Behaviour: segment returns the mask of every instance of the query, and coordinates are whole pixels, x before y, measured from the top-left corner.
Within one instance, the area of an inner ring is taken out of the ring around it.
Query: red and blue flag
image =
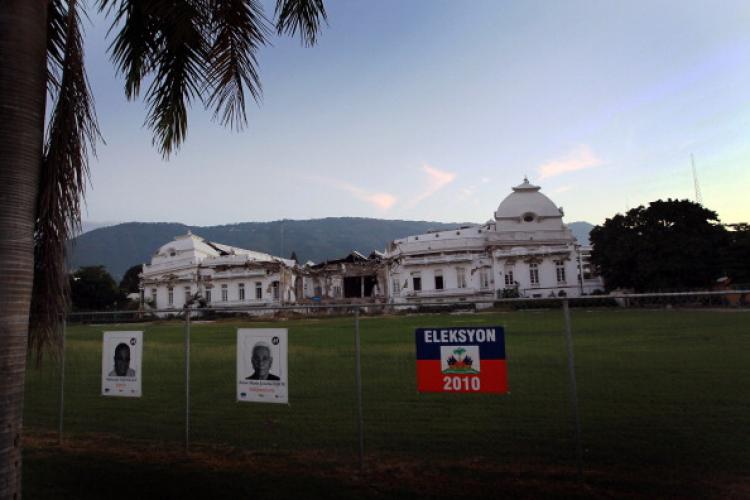
[[[504,334],[503,326],[471,326],[469,327],[451,327],[419,328],[415,331],[417,356],[417,384],[419,392],[454,392],[507,393],[508,389]]]

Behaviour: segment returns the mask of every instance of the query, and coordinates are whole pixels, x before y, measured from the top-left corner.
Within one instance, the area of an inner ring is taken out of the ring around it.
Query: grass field
[[[453,315],[416,315],[361,318],[364,424],[366,457],[370,468],[392,460],[426,464],[455,463],[480,476],[479,467],[466,467],[467,461],[501,467],[557,467],[568,472],[576,470],[562,314],[557,310]],[[750,463],[750,313],[739,311],[678,310],[573,310],[573,329],[585,465],[589,481],[615,471],[648,484],[647,476],[657,470],[684,485],[704,475],[747,480]],[[323,455],[354,463],[357,455],[357,418],[354,376],[354,334],[352,317],[264,322],[231,320],[191,325],[191,441],[197,449],[221,449],[278,459]],[[137,325],[89,325],[70,327],[67,334],[64,435],[69,442],[127,443],[153,450],[177,450],[184,436],[185,407],[184,374],[184,325],[176,322]],[[421,326],[498,325],[505,326],[510,395],[417,394],[415,378],[414,329]],[[239,404],[234,399],[236,327],[288,327],[290,405]],[[99,397],[102,330],[144,330],[143,397],[137,400]],[[50,363],[28,372],[25,425],[30,435],[49,436],[58,427],[59,365]],[[41,438],[26,458],[26,492],[45,491],[44,470],[55,470],[54,455],[43,453],[47,446]],[[65,460],[87,460],[103,465],[88,452]],[[356,484],[346,493],[369,496]],[[185,477],[203,477],[192,472]]]

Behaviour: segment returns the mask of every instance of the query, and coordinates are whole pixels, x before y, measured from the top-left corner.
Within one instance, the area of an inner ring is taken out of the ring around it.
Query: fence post
[[[570,397],[572,414],[574,422],[576,449],[577,473],[579,482],[583,482],[583,454],[577,390],[573,345],[569,303],[568,299],[564,299],[562,304],[565,324],[565,334],[567,353],[569,377],[570,379]]]
[[[186,308],[185,313],[185,393],[185,452],[189,453],[190,411],[190,332],[191,334],[190,320],[191,312],[189,308]]]
[[[361,368],[361,349],[360,336],[359,313],[359,307],[355,307],[355,374],[357,397],[358,419],[359,462],[360,469],[364,469],[364,435],[363,414],[362,391]]]
[[[61,354],[60,381],[59,404],[59,417],[58,440],[58,444],[61,445],[63,438],[64,416],[64,394],[65,372],[65,360],[66,338],[66,319],[63,315],[62,323]]]

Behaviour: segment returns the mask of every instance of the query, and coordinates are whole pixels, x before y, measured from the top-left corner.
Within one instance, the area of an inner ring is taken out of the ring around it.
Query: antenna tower
[[[702,199],[700,188],[696,171],[694,159],[693,154],[691,154],[691,160],[693,180],[694,184],[695,200],[697,204],[703,204]]]

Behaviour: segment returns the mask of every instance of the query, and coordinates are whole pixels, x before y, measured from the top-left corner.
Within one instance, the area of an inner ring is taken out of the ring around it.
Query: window
[[[399,278],[397,275],[393,277],[392,286],[393,294],[397,296],[400,292],[400,287]]]
[[[260,301],[263,297],[262,290],[262,282],[256,282],[255,285],[255,298]]]
[[[174,305],[174,291],[172,287],[168,287],[168,306],[170,306],[170,307]]]
[[[436,271],[435,272],[435,289],[438,290],[442,290],[444,287],[444,283],[442,273],[442,271],[438,270]]]
[[[534,263],[531,263],[530,265],[529,263],[530,282],[532,286],[538,286],[539,284],[539,277],[538,264]]]
[[[228,285],[226,284],[222,284],[221,287],[221,301],[223,302],[227,302],[228,300]]]
[[[466,280],[465,269],[462,267],[458,267],[457,269],[456,267],[457,283],[457,288],[461,289],[466,288]]]
[[[485,268],[484,268],[480,270],[480,288],[485,289],[489,288],[489,284],[490,280],[489,275],[489,270]]]
[[[157,308],[157,288],[152,288],[151,291],[151,300],[153,304],[153,307]]]
[[[205,292],[206,303],[211,303],[212,299],[211,289],[206,289]]]
[[[504,282],[506,286],[507,287],[516,285],[515,284],[512,268],[506,268],[504,278]]]
[[[278,300],[279,298],[279,281],[273,281],[272,284],[272,296],[274,300]]]
[[[414,291],[421,291],[421,277],[419,276],[416,276],[412,277]]]
[[[245,287],[244,283],[239,283],[238,286],[238,296],[240,301],[245,301]]]
[[[184,288],[185,304],[188,304],[190,301],[192,296],[191,293],[191,289],[189,286],[185,286]]]
[[[334,297],[341,297],[341,287],[337,285],[333,287],[333,293]]]
[[[562,260],[557,260],[556,262],[555,260],[557,282],[560,283],[566,283],[565,262]]]

